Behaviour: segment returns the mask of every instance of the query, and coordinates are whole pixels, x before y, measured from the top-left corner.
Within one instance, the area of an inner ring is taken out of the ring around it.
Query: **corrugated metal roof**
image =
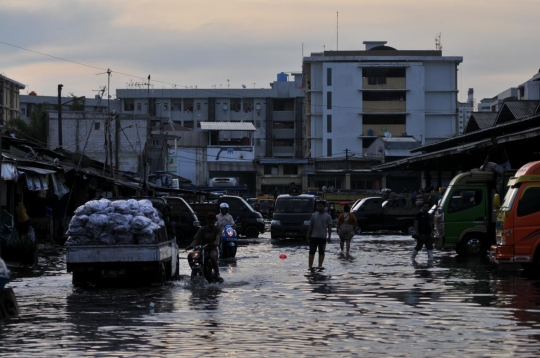
[[[534,100],[519,100],[514,101],[507,101],[504,103],[512,113],[516,119],[521,119],[529,116],[535,113],[536,108],[537,108],[540,101]]]
[[[411,154],[410,149],[384,149],[384,152],[385,156],[407,157],[409,157],[413,155],[416,155],[416,153],[412,153]]]
[[[237,131],[256,131],[255,127],[252,123],[246,122],[201,122],[201,129],[203,130],[216,131],[220,130]]]

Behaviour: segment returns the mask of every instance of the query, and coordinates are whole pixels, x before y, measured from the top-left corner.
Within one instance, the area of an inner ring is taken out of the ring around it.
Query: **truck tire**
[[[415,231],[414,226],[415,225],[410,223],[405,225],[402,231],[403,233],[410,236],[414,235]]]
[[[244,233],[247,238],[257,238],[259,235],[259,231],[257,227],[253,226],[249,226],[245,229]]]
[[[81,272],[75,272],[75,270],[72,274],[72,282],[73,286],[78,287],[86,286],[86,284],[87,282],[85,273]]]
[[[466,257],[479,257],[483,256],[486,252],[486,248],[485,239],[483,235],[478,233],[472,233],[465,236],[460,242],[457,247],[457,251],[458,255]]]

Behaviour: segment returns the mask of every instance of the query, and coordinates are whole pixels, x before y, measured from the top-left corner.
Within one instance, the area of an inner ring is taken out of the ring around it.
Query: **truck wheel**
[[[358,225],[355,229],[355,234],[357,235],[361,235],[362,233],[362,228],[359,226]]]
[[[479,234],[469,234],[464,237],[461,241],[458,246],[458,255],[466,257],[479,257],[485,254],[486,249],[486,245],[485,245],[483,236]]]
[[[257,227],[253,226],[248,226],[245,230],[244,232],[247,238],[257,238],[259,235],[259,231]]]
[[[84,273],[82,272],[73,272],[72,275],[72,282],[73,286],[77,287],[81,287],[86,285],[86,277]]]
[[[415,231],[414,230],[414,225],[412,224],[408,224],[402,229],[403,233],[408,235],[410,236],[414,235]]]

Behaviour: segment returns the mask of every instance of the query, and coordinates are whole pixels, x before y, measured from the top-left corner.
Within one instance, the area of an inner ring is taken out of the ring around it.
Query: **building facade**
[[[20,99],[19,94],[20,90],[24,89],[25,85],[18,82],[2,75],[0,75],[0,119],[3,124],[12,119],[20,117]]]
[[[478,112],[498,112],[501,108],[504,102],[508,100],[540,100],[540,69],[533,77],[516,87],[511,87],[503,91],[494,97],[482,99],[478,105]]]
[[[347,154],[362,157],[373,142],[380,136],[390,136],[394,137],[409,136],[423,144],[432,143],[458,135],[459,130],[457,118],[457,70],[463,58],[443,56],[441,50],[423,51],[397,50],[386,45],[385,41],[365,41],[365,51],[327,51],[312,54],[303,60],[303,77],[306,93],[305,100],[306,110],[304,150],[309,158],[316,160],[343,157]]]
[[[182,161],[191,168],[206,168],[209,173],[194,173],[189,169],[190,176],[196,183],[201,178],[224,177],[237,177],[242,185],[246,184],[252,192],[261,193],[261,188],[276,184],[272,175],[259,175],[260,158],[276,158],[280,161],[303,157],[303,140],[304,94],[300,73],[285,74],[281,72],[268,88],[223,88],[156,89],[147,83],[135,85],[129,84],[127,89],[117,89],[116,96],[122,103],[120,111],[125,116],[134,115],[149,116],[151,127],[163,126],[167,123],[182,126],[195,132],[208,131],[207,147],[201,147],[206,142],[199,139],[187,146],[182,145],[183,139],[178,140],[178,146],[175,151],[177,165],[169,167],[178,170],[174,173],[185,177],[186,171],[182,166]],[[232,127],[236,123],[250,123],[256,130],[217,130],[203,129],[203,123],[228,122]],[[203,157],[207,159],[213,157],[205,165],[195,164],[197,160]],[[154,145],[160,146],[159,138],[153,138]],[[301,170],[295,177],[297,181],[301,180]],[[252,152],[247,152],[248,148],[253,148]],[[290,180],[287,175],[282,180]]]

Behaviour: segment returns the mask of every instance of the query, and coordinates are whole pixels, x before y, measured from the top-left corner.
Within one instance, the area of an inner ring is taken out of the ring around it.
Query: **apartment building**
[[[24,89],[25,85],[7,77],[0,74],[0,117],[1,123],[5,123],[11,119],[20,117],[20,101],[19,94],[20,90]]]
[[[303,79],[306,92],[305,97],[306,113],[304,150],[309,158],[316,160],[344,157],[346,152],[361,158],[372,143],[380,136],[393,137],[412,137],[423,144],[432,143],[455,136],[459,133],[457,117],[457,78],[458,66],[464,59],[458,56],[443,56],[441,50],[399,50],[386,45],[386,41],[364,41],[364,51],[326,51],[312,54],[303,60]],[[342,177],[341,184],[345,187],[355,178]]]
[[[300,73],[278,73],[277,80],[270,83],[270,88],[249,88],[245,85],[240,88],[184,88],[153,88],[151,83],[128,83],[126,89],[117,89],[116,97],[120,99],[122,104],[120,111],[124,116],[137,116],[146,115],[151,119],[150,128],[163,127],[167,124],[179,125],[195,132],[205,131],[209,133],[207,140],[201,140],[200,135],[189,144],[183,145],[185,139],[191,136],[187,133],[181,133],[174,153],[176,157],[169,169],[176,168],[178,174],[195,178],[194,182],[199,185],[206,184],[199,182],[201,178],[224,177],[237,177],[253,191],[258,193],[271,186],[301,179],[301,170],[291,176],[287,170],[265,171],[264,166],[267,162],[261,163],[260,159],[275,161],[277,166],[297,163],[295,158],[302,158],[304,93]],[[152,138],[151,144],[156,147],[162,147],[163,138]],[[217,126],[211,123],[224,123]],[[208,173],[198,173],[202,170]]]
[[[493,112],[497,113],[502,107],[505,101],[512,100],[540,100],[540,70],[535,75],[525,82],[515,87],[511,87],[490,98],[483,98],[478,104],[478,112]]]

